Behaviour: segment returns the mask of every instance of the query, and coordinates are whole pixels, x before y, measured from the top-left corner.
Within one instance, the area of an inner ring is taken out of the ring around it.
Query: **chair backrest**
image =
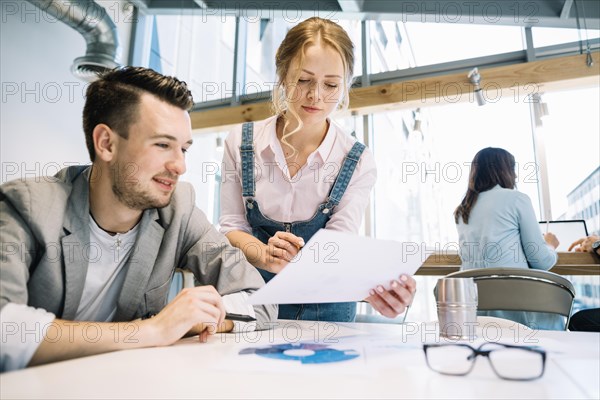
[[[176,268],[171,283],[169,291],[167,298],[167,303],[171,302],[177,295],[182,289],[186,288],[195,287],[194,275],[191,271],[182,269]]]
[[[575,294],[575,289],[571,282],[558,274],[546,271],[532,269],[510,268],[483,268],[460,271],[449,274],[445,277],[472,277],[478,286],[478,310],[486,311],[497,310],[544,312],[558,314],[567,317],[565,329],[569,321]]]

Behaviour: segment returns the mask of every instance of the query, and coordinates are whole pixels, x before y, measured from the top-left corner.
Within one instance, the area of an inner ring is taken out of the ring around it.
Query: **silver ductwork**
[[[45,12],[63,22],[77,31],[84,37],[87,47],[85,56],[79,57],[74,60],[71,70],[76,77],[88,81],[92,81],[96,79],[98,73],[120,66],[118,60],[120,56],[120,49],[116,25],[109,16],[105,9],[92,0],[26,0]]]

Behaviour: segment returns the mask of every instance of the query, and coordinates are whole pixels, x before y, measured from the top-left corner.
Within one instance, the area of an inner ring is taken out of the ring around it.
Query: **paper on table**
[[[250,304],[298,304],[359,301],[369,296],[369,290],[381,284],[388,289],[391,281],[403,274],[412,275],[426,259],[425,246],[415,243],[403,243],[395,241],[378,240],[329,230],[321,229],[309,241],[302,250],[285,268],[263,287],[249,297]]]

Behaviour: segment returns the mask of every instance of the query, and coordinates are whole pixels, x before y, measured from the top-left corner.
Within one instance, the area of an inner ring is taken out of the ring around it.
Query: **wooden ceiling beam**
[[[521,101],[534,94],[569,87],[600,85],[600,51],[592,53],[594,64],[591,68],[586,65],[586,54],[480,69],[481,85],[486,99],[490,104],[508,96]],[[466,72],[406,81],[402,81],[353,89],[350,95],[350,107],[341,115],[374,113],[393,109],[414,108],[470,101],[474,103],[473,89]],[[227,130],[233,125],[251,121],[257,121],[268,117],[272,114],[270,101],[265,101],[246,105],[195,111],[191,112],[192,128],[209,131]]]

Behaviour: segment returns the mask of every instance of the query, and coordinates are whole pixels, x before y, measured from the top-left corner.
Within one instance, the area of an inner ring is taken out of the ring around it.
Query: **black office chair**
[[[478,311],[494,311],[498,310],[511,311],[543,312],[556,314],[566,317],[565,330],[568,326],[575,295],[575,289],[571,282],[558,274],[546,271],[532,269],[510,268],[482,268],[455,272],[447,275],[448,278],[472,277],[478,286]]]

